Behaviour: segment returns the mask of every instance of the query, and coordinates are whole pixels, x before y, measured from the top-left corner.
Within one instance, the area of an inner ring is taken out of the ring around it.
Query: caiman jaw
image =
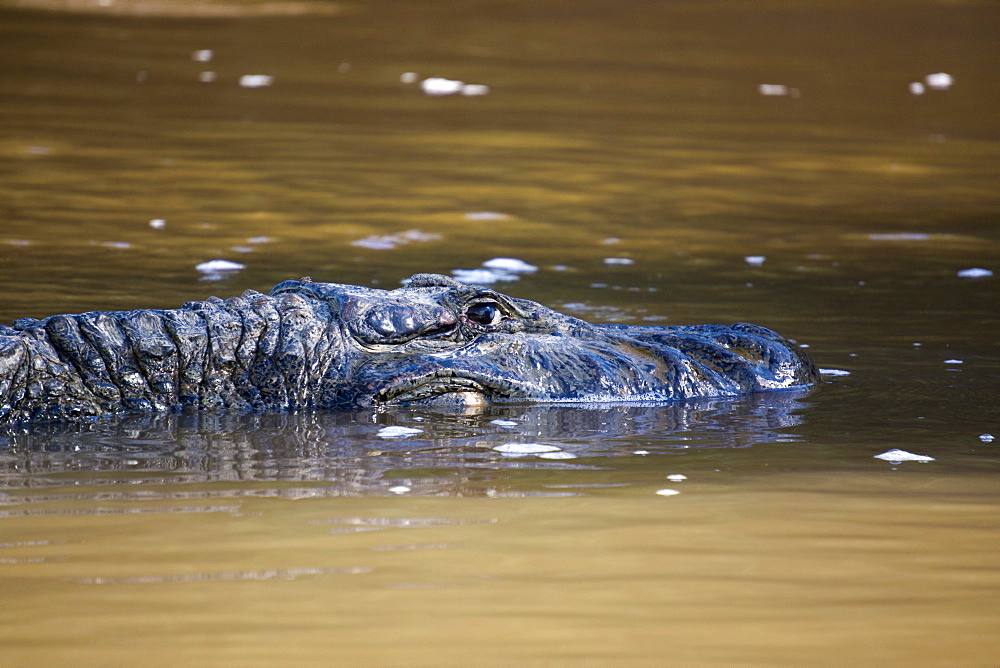
[[[501,389],[489,386],[479,380],[470,377],[457,375],[451,370],[440,370],[428,375],[405,379],[379,391],[372,398],[374,405],[412,405],[435,406],[480,407],[489,404],[493,399],[506,398],[508,393]]]

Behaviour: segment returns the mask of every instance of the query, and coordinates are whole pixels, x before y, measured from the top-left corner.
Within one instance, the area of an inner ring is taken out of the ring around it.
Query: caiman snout
[[[454,313],[439,304],[419,302],[409,299],[405,301],[385,299],[372,301],[353,300],[345,304],[342,313],[356,339],[367,344],[400,344],[418,338],[425,338],[454,329],[458,322]]]

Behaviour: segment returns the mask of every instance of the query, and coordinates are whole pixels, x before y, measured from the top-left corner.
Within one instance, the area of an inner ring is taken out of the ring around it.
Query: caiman
[[[588,323],[528,300],[510,297],[485,287],[461,284],[444,275],[417,274],[395,291],[303,280],[281,282],[267,295],[250,290],[237,297],[188,302],[178,309],[147,309],[23,318],[0,328],[0,423],[85,419],[122,413],[222,409],[250,411],[281,409],[415,406],[472,408],[506,402],[558,402],[580,404],[665,403],[802,387],[817,382],[817,370],[800,348],[771,330],[747,323],[730,325],[638,326]]]

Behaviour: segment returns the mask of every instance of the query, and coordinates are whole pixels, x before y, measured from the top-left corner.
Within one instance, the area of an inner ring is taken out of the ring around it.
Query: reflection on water
[[[168,415],[8,430],[0,436],[0,663],[7,665],[421,665],[518,664],[992,666],[1000,653],[998,455],[1000,217],[996,6],[990,1],[809,2],[617,1],[412,2],[64,1],[84,14],[10,9],[54,5],[46,0],[0,0],[0,320],[102,309],[176,307],[188,300],[262,290],[295,277],[390,288],[416,272],[482,268],[489,258],[515,258],[536,267],[502,289],[594,321],[659,324],[753,321],[799,340],[822,367],[848,371],[810,392],[666,407],[502,407],[477,416],[412,411]],[[419,81],[432,76],[488,85],[486,95],[427,96]],[[873,457],[895,447],[935,460],[894,464]],[[218,258],[245,268],[209,275],[195,267]]]
[[[279,496],[285,498],[387,494],[401,486],[417,494],[452,495],[495,495],[502,492],[496,482],[506,469],[600,467],[599,457],[640,456],[703,448],[731,448],[771,442],[794,442],[796,438],[790,428],[798,424],[804,391],[787,391],[750,397],[664,406],[611,405],[582,408],[547,406],[508,406],[470,415],[401,410],[352,412],[310,411],[260,414],[206,413],[129,416],[80,424],[44,424],[8,428],[9,435],[0,436],[0,483],[8,492],[0,496],[0,505],[14,505],[17,510],[0,510],[0,516],[35,512],[26,505],[54,497],[34,494],[39,488],[70,488],[72,499],[123,499],[142,500],[251,495]],[[255,481],[277,483],[289,481],[324,483],[316,487],[294,488],[274,484],[235,490],[216,487],[202,492],[188,490],[191,483]],[[510,456],[497,449],[512,443],[545,445],[552,449],[540,456]],[[183,485],[179,491],[152,492],[134,487],[138,485]],[[385,426],[405,426],[413,433],[394,438]],[[553,461],[552,450],[563,455]]]

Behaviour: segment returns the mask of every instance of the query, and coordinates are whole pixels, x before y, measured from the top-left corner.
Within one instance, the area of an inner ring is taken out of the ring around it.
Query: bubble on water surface
[[[661,489],[656,491],[656,495],[667,496],[672,496],[680,494],[681,492],[677,490],[671,489]]]
[[[537,456],[544,459],[572,459],[577,457],[575,454],[563,451],[553,452],[541,453]]]
[[[514,421],[499,419],[491,420],[491,424],[504,427],[514,427],[518,426],[518,423]]]
[[[199,82],[204,83],[211,83],[217,80],[217,73],[213,71],[204,71],[199,74]]]
[[[993,271],[982,268],[970,268],[962,270],[957,273],[958,276],[964,278],[980,278],[992,276]]]
[[[452,274],[460,283],[476,285],[486,285],[496,282],[508,282],[518,280],[521,273],[531,273],[537,271],[537,267],[515,258],[494,258],[483,263],[482,268],[472,269],[453,269]]]
[[[471,285],[486,285],[497,282],[508,282],[520,279],[516,274],[509,272],[501,272],[485,269],[454,269],[452,272],[453,277],[460,283]]]
[[[400,485],[398,486],[391,487],[387,490],[394,494],[400,495],[411,491],[411,487]]]
[[[166,224],[166,219],[157,218],[149,221],[149,225],[151,228],[159,230],[165,228]]]
[[[494,446],[492,449],[506,456],[516,457],[530,455],[537,455],[560,452],[561,448],[549,445],[534,443],[507,443],[502,445]]]
[[[758,92],[763,96],[785,96],[789,94],[789,89],[786,85],[780,84],[765,84],[758,84]]]
[[[954,79],[951,75],[943,72],[939,72],[926,75],[925,78],[925,82],[930,89],[937,90],[947,90],[953,85]]]
[[[376,250],[390,250],[394,249],[398,246],[407,244],[413,242],[427,242],[441,239],[441,235],[433,233],[425,233],[417,229],[412,229],[389,235],[372,235],[363,239],[357,240],[352,242],[353,246],[366,248]]]
[[[989,443],[994,442],[995,438],[992,434],[988,433],[983,433],[978,437],[981,442],[985,443]]]
[[[257,88],[268,87],[272,85],[274,81],[274,77],[269,75],[259,74],[252,74],[250,75],[244,75],[240,77],[239,82],[240,87],[247,88]]]
[[[469,97],[484,96],[490,93],[490,89],[488,86],[480,84],[466,84],[462,86],[460,93],[464,96]]]
[[[609,257],[603,259],[604,265],[615,266],[625,266],[634,264],[634,260],[630,258],[620,257]]]
[[[424,80],[421,84],[421,89],[426,95],[433,96],[445,96],[459,93],[464,85],[464,82],[440,77],[432,77]]]
[[[682,474],[673,474],[666,476],[666,479],[673,481],[682,481],[687,479],[687,476]]]
[[[919,82],[911,82],[909,85],[909,90],[912,94],[916,96],[923,95],[925,91],[924,83]]]
[[[385,250],[394,249],[397,244],[395,240],[390,237],[373,235],[359,240],[353,241],[351,245],[355,246],[377,250]]]
[[[943,361],[946,364],[963,364],[964,362],[963,360],[959,359],[948,359]]]
[[[759,266],[763,264],[766,260],[766,256],[758,255],[750,255],[744,257],[745,262],[750,265]]]
[[[932,457],[911,453],[907,451],[899,449],[893,449],[886,452],[873,456],[876,458],[896,464],[906,461],[912,461],[924,463],[936,460]]]
[[[401,426],[389,426],[381,429],[376,434],[379,438],[388,439],[393,439],[406,438],[423,432],[423,429]]]
[[[405,72],[400,75],[400,82],[404,84],[412,84],[417,82],[419,78],[418,74],[414,72]]]
[[[465,214],[465,219],[472,221],[496,221],[508,219],[508,215],[503,213],[490,211],[479,211],[477,212],[470,212]]]
[[[211,61],[214,56],[214,52],[210,49],[203,49],[193,52],[191,59],[196,62],[207,62]]]
[[[538,267],[527,263],[519,259],[513,258],[502,257],[491,259],[483,263],[483,266],[492,270],[522,273],[530,273],[538,271]]]
[[[225,272],[234,272],[244,269],[245,265],[236,262],[220,259],[216,259],[196,265],[196,270],[203,273],[210,274]]]

